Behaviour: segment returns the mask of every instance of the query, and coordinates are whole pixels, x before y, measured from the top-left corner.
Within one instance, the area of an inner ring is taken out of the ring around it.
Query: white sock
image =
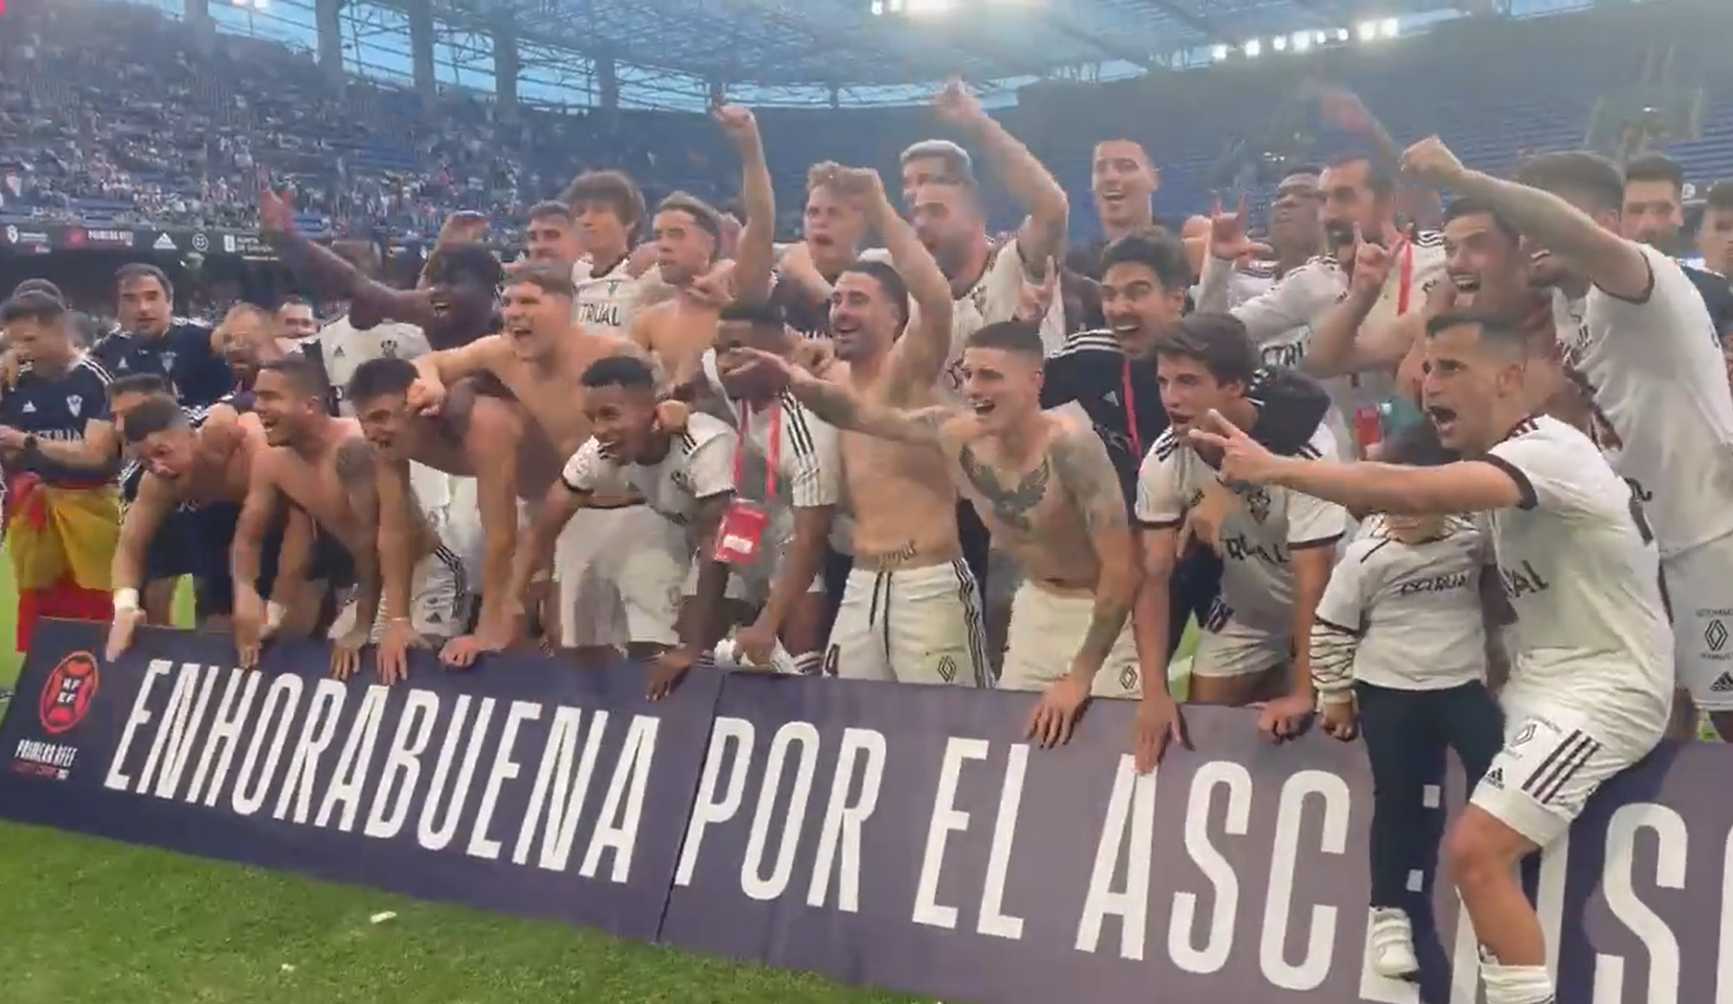
[[[1483,957],[1481,972],[1485,987],[1486,1004],[1551,1004],[1557,1000],[1550,976],[1545,966],[1530,966],[1502,965]]]

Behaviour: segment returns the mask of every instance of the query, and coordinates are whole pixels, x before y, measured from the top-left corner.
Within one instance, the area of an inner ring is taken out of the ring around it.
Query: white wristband
[[[131,611],[136,611],[139,607],[140,594],[137,588],[121,588],[113,591],[113,607],[116,612]]]
[[[286,614],[286,605],[270,600],[266,605],[266,612],[265,622],[268,627],[275,628],[280,626]]]

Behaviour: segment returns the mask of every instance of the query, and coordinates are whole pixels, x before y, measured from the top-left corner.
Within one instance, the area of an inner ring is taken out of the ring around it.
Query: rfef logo
[[[76,652],[65,656],[48,676],[41,693],[39,708],[40,721],[45,731],[54,735],[65,733],[78,725],[86,715],[99,689],[100,676],[95,657],[89,652]]]

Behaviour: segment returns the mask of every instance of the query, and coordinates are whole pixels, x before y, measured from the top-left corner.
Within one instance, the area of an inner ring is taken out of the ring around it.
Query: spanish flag
[[[112,620],[111,566],[119,535],[119,498],[113,484],[88,487],[51,486],[32,473],[19,473],[7,479],[5,534],[18,587],[17,650],[27,653],[37,618],[42,616],[103,621]]]

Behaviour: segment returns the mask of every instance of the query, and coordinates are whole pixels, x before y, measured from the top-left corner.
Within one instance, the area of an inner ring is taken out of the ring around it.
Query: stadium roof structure
[[[855,106],[910,103],[930,93],[935,83],[957,73],[978,87],[1001,94],[1038,79],[1106,80],[1243,58],[1301,58],[1314,46],[1365,44],[1473,13],[1522,16],[1590,6],[1595,0],[431,0],[442,83],[491,91],[495,40],[505,25],[519,48],[520,98],[533,103],[596,105],[611,90],[622,107],[699,108],[715,93],[757,105]],[[343,0],[345,60],[365,76],[407,75],[410,0]],[[309,44],[314,0],[209,0],[211,11],[231,29]],[[165,8],[184,0],[143,0]],[[259,30],[260,20],[277,23],[276,29]]]

